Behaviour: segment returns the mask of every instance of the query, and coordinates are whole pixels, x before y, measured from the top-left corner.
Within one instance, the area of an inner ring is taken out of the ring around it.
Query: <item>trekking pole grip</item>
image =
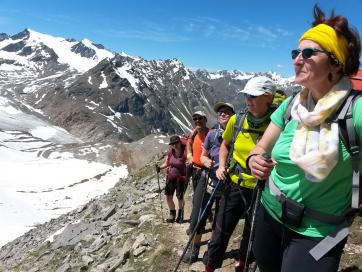
[[[268,162],[272,162],[272,160],[270,154],[266,153],[264,153],[261,155],[264,160],[264,161]],[[267,180],[258,180],[257,183],[260,187],[261,185],[261,188],[264,188],[266,181]]]

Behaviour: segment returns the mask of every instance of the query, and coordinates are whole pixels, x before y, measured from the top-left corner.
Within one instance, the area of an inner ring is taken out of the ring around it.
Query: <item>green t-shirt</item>
[[[254,148],[257,142],[261,137],[261,135],[266,129],[269,122],[267,122],[257,129],[253,128],[252,130],[261,133],[256,133],[250,132],[249,124],[247,118],[245,118],[241,130],[238,134],[235,140],[233,154],[233,158],[239,163],[241,167],[245,169],[246,165],[246,160],[249,156],[249,152]],[[254,188],[256,184],[256,180],[253,176],[243,173],[240,181],[238,175],[231,173],[230,176],[232,182],[239,184],[243,187],[250,188],[250,189]],[[236,120],[236,115],[233,115],[229,120],[225,129],[222,136],[225,141],[231,142],[234,132],[234,128]]]
[[[306,179],[303,170],[296,165],[290,158],[289,153],[291,144],[297,125],[297,121],[293,120],[289,121],[286,126],[283,117],[291,98],[287,98],[271,116],[271,120],[275,125],[283,130],[272,151],[272,156],[277,163],[272,172],[271,177],[279,189],[287,195],[287,197],[303,204],[307,207],[318,211],[330,214],[341,215],[351,206],[352,186],[352,172],[351,157],[341,139],[339,145],[339,156],[337,164],[325,180],[318,182],[311,182]],[[292,227],[289,228],[303,235],[314,237],[324,237],[335,231],[336,226],[328,224],[305,217],[304,217],[301,227],[297,229]],[[266,186],[262,196],[262,202],[268,212],[277,220],[281,223],[281,205],[276,198]],[[362,139],[362,99],[357,100],[353,109],[353,123],[359,138]]]

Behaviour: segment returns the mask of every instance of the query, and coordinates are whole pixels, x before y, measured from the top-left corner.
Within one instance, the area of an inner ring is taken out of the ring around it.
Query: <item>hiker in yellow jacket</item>
[[[230,119],[222,136],[223,140],[219,152],[219,167],[216,172],[216,175],[219,180],[225,181],[225,188],[221,197],[219,210],[216,216],[216,224],[210,240],[208,244],[208,250],[205,254],[203,259],[205,266],[205,271],[209,272],[221,267],[226,249],[230,238],[240,218],[244,216],[246,219],[241,244],[240,255],[237,267],[238,271],[242,271],[245,260],[250,228],[249,216],[245,215],[251,203],[253,189],[256,183],[256,179],[245,172],[245,163],[250,151],[261,137],[270,122],[271,107],[276,86],[272,80],[266,77],[261,76],[250,79],[242,92],[245,96],[247,108],[247,113],[240,115],[233,115]],[[234,142],[232,143],[235,127],[238,123],[242,124]],[[229,152],[232,152],[231,168],[228,171],[227,158]]]

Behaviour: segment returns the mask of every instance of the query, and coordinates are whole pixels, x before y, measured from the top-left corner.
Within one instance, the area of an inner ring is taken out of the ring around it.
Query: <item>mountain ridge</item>
[[[42,34],[30,29],[25,30],[12,36],[4,34],[0,46],[0,94],[6,92],[7,97],[15,96],[18,100],[36,109],[53,122],[86,141],[99,141],[103,139],[128,142],[139,139],[151,133],[178,134],[188,133],[192,127],[191,118],[192,112],[200,109],[206,111],[211,126],[216,117],[211,105],[220,100],[234,101],[239,89],[243,87],[249,78],[261,74],[268,76],[287,89],[295,88],[290,79],[284,79],[274,73],[251,73],[236,71],[220,71],[216,73],[204,70],[204,77],[200,71],[192,72],[177,59],[151,60],[131,56],[123,52],[118,53],[109,51],[102,45],[96,44],[85,38],[81,41]],[[235,105],[238,109],[242,108],[242,97],[239,105]]]

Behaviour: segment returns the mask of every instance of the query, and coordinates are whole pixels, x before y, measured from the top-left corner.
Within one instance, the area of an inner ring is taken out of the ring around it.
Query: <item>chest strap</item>
[[[337,225],[335,232],[329,235],[324,238],[308,252],[317,261],[321,258],[326,254],[340,242],[348,236],[349,230],[349,224],[347,221],[345,216],[338,216],[320,212],[309,208],[305,207],[304,211],[304,215],[310,218],[327,223]],[[276,186],[273,180],[269,176],[268,185],[270,190],[276,197],[280,203],[283,203],[287,198],[285,194]]]

